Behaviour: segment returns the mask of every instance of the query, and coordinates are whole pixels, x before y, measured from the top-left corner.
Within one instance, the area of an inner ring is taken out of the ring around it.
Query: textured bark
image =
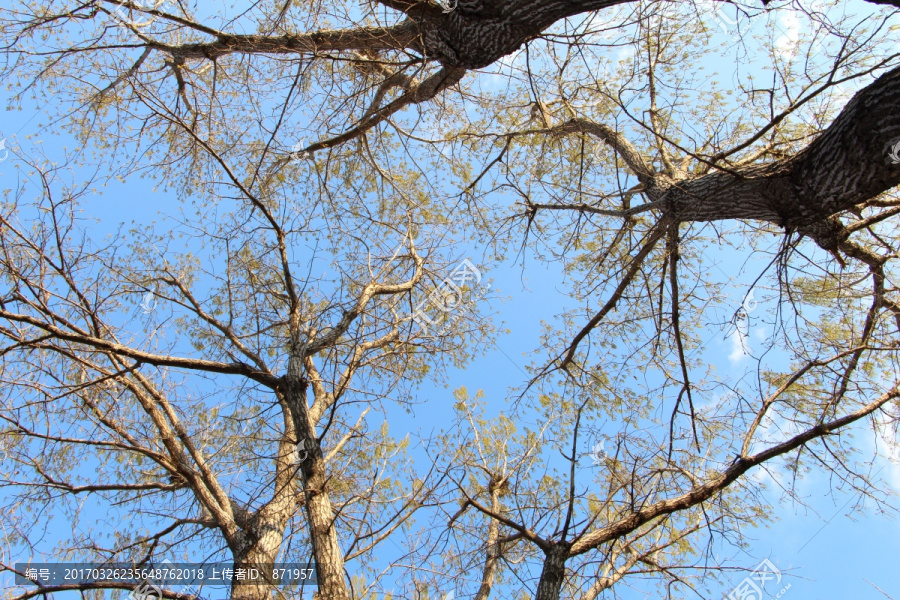
[[[496,519],[490,518],[488,528],[486,557],[482,575],[481,585],[473,600],[488,600],[496,575],[499,565],[501,553],[501,542],[499,538],[499,523]],[[495,514],[500,514],[503,509],[500,496],[506,481],[493,478],[488,489],[491,495],[491,511]]]
[[[473,69],[483,68],[512,53],[558,21],[580,14],[632,2],[633,0],[459,0],[454,11],[443,13],[434,5],[422,2],[408,2],[404,0],[381,0],[381,3],[404,12],[419,25],[421,33],[409,47],[439,61],[446,66]],[[900,0],[868,0],[875,3],[900,6]]]
[[[265,523],[250,535],[259,537],[254,543],[234,559],[234,570],[256,568],[261,578],[241,581],[232,579],[232,592],[231,599],[236,600],[270,600],[274,598],[273,585],[263,577],[269,573],[268,569],[259,568],[263,565],[275,563],[283,538],[284,524]]]
[[[558,0],[459,0],[456,9],[448,14],[429,13],[421,24],[422,35],[419,48],[414,48],[447,66],[475,69],[483,68],[516,50],[556,22],[567,17],[624,3],[632,0],[578,0],[574,1]]]
[[[637,174],[649,199],[665,203],[667,216],[678,221],[710,221],[728,219],[762,220],[793,228],[803,227],[847,209],[900,184],[900,167],[888,158],[891,147],[900,140],[900,70],[893,69],[855,96],[831,126],[803,152],[781,162],[731,169],[721,165],[715,172],[695,179],[674,180],[662,174],[654,174],[622,136],[606,126],[574,119],[557,130],[561,133],[579,132],[595,135],[614,147]],[[443,64],[443,68],[383,107],[371,106],[360,124],[336,137],[311,144],[305,151],[311,153],[353,140],[407,105],[427,101],[461,80],[467,70],[486,67],[519,48],[561,19],[626,3],[632,0],[459,0],[455,9],[446,14],[434,3],[405,0],[382,0],[382,4],[403,12],[408,18],[395,26],[322,31],[288,36],[238,35],[209,31],[216,38],[212,42],[172,45],[152,42],[147,45],[178,58],[215,58],[227,53],[306,54],[327,51],[411,49]],[[877,4],[898,4],[873,0]]]
[[[349,600],[350,596],[345,580],[343,554],[338,543],[333,510],[327,490],[324,457],[311,422],[307,405],[307,383],[303,376],[303,358],[302,345],[296,339],[292,346],[292,355],[289,361],[288,372],[284,379],[287,402],[291,410],[298,443],[302,443],[308,454],[300,465],[309,530],[316,566],[318,592],[316,597],[325,600]]]
[[[349,600],[350,596],[345,579],[343,555],[338,543],[333,510],[328,493],[325,490],[324,462],[321,451],[317,452],[302,468],[304,475],[307,501],[306,509],[316,562],[318,587],[318,598],[325,600]]]
[[[658,198],[665,202],[667,215],[679,221],[709,221],[727,219],[750,219],[766,221],[790,228],[802,228],[858,205],[900,184],[900,164],[894,164],[889,156],[892,146],[900,142],[900,69],[896,67],[856,94],[827,130],[805,149],[793,157],[776,163],[739,169],[735,173],[717,172],[692,180],[682,181],[666,186]]]
[[[255,513],[251,514],[232,503],[235,519],[241,528],[239,534],[230,541],[234,559],[234,569],[257,567],[261,575],[269,575],[269,569],[260,569],[259,565],[270,565],[275,562],[281,549],[287,524],[297,507],[297,487],[293,457],[294,445],[286,441],[295,437],[294,425],[289,408],[282,402],[283,418],[285,422],[285,436],[279,448],[273,494],[269,502]],[[274,584],[265,578],[257,581],[233,580],[232,595],[233,600],[271,600]]]
[[[247,54],[311,54],[330,51],[355,50],[368,50],[372,51],[398,49],[412,45],[419,34],[418,28],[414,22],[408,20],[395,26],[389,27],[365,27],[341,30],[323,30],[305,34],[290,34],[278,36],[231,34],[216,32],[214,41],[172,45],[156,42],[148,43],[148,47],[166,52],[177,58],[190,59],[204,58],[213,60],[232,53]]]
[[[183,58],[214,58],[232,53],[300,54],[348,50],[393,50],[412,49],[449,67],[480,69],[515,51],[555,23],[565,18],[635,1],[626,0],[459,0],[454,10],[444,13],[436,2],[397,0],[378,0],[381,4],[402,12],[409,19],[389,27],[364,27],[341,30],[324,30],[307,33],[276,36],[226,34],[195,23],[194,28],[215,36],[215,41],[173,46],[154,41],[149,46]],[[900,0],[866,0],[876,4],[900,6]],[[145,13],[161,16],[156,10]]]
[[[388,27],[364,27],[342,30],[325,30],[296,35],[271,36],[230,34],[208,29],[214,41],[177,45],[152,42],[147,45],[180,58],[214,58],[233,53],[288,54],[309,54],[328,51],[412,49],[451,68],[477,69],[485,67],[518,49],[559,20],[582,13],[626,3],[634,0],[513,0],[459,0],[456,10],[445,14],[435,3],[382,2],[403,12],[410,18],[398,24]]]
[[[555,545],[547,552],[535,597],[535,600],[559,600],[561,588],[565,578],[565,562],[569,555],[569,549],[567,545],[561,544]]]

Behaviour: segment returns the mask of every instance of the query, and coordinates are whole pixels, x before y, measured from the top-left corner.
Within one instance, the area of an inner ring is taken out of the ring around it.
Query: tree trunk
[[[315,597],[322,600],[350,600],[350,595],[345,579],[343,555],[338,543],[333,510],[327,490],[324,457],[310,420],[307,404],[307,382],[302,376],[303,370],[302,351],[292,351],[285,382],[286,398],[291,409],[298,442],[304,450],[300,455],[299,473],[302,478],[306,510],[316,566],[318,592]]]
[[[405,0],[378,0],[383,4],[404,11],[418,26],[421,35],[407,46],[450,67],[459,67],[467,69],[481,69],[514,52],[558,21],[573,16],[632,2],[635,0],[458,0],[454,9],[445,14],[435,4]],[[900,0],[866,0],[873,3],[900,6]]]
[[[349,600],[350,596],[346,583],[344,569],[343,554],[338,544],[333,511],[329,496],[324,490],[325,484],[324,463],[322,454],[319,450],[316,456],[307,461],[302,467],[304,475],[307,500],[306,509],[310,527],[310,533],[313,543],[316,562],[318,587],[318,598],[325,600]]]
[[[422,9],[416,4],[404,11],[420,25],[421,41],[410,46],[449,67],[459,67],[467,69],[481,69],[515,51],[559,20],[589,11],[602,9],[632,1],[627,0],[458,0],[456,8],[445,15],[435,6],[432,10]],[[384,3],[400,7],[403,0]]]
[[[294,426],[289,407],[282,401],[282,416],[285,426],[285,435],[279,445],[273,494],[270,500],[256,512],[252,513],[232,501],[232,513],[239,528],[239,533],[229,541],[233,553],[235,570],[256,568],[260,576],[256,579],[232,579],[232,599],[237,600],[270,600],[276,584],[271,578],[271,566],[277,559],[281,549],[287,524],[297,509],[297,491],[296,468],[291,457],[295,447],[292,441],[295,436]],[[268,564],[268,569],[259,567]]]
[[[272,565],[275,561],[282,542],[282,536],[278,535],[277,545],[271,545],[264,542],[247,549],[241,556],[235,556],[234,563],[234,571],[232,575],[232,600],[270,600],[274,598],[273,591],[275,586],[269,577],[271,569],[261,568],[262,565]],[[248,574],[252,568],[256,570],[258,577],[241,580],[237,579],[238,569],[244,569]],[[263,538],[272,536],[262,535]],[[283,527],[280,531],[284,531]]]
[[[805,149],[793,157],[772,164],[736,169],[731,173],[718,171],[696,179],[662,184],[656,199],[664,201],[667,215],[679,221],[710,221],[728,219],[748,219],[772,222],[785,227],[800,228],[813,224],[868,200],[900,184],[900,165],[890,158],[891,148],[900,142],[900,68],[894,68],[856,94],[831,125]]]
[[[499,538],[499,522],[493,518],[489,518],[488,533],[486,543],[486,558],[480,587],[473,600],[488,600],[493,585],[500,560],[502,547]],[[492,478],[489,487],[491,498],[491,512],[499,515],[503,509],[500,497],[505,482]]]
[[[556,544],[547,552],[535,597],[535,600],[559,600],[561,588],[565,577],[565,563],[568,556],[568,545],[564,544]]]

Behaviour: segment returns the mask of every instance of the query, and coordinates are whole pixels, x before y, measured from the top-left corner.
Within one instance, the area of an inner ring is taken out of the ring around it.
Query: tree
[[[3,11],[5,70],[19,96],[46,97],[84,150],[65,167],[95,169],[87,182],[63,180],[64,168],[22,153],[34,180],[9,193],[0,218],[3,449],[16,469],[5,482],[7,556],[20,555],[41,536],[22,516],[37,505],[77,523],[83,493],[138,519],[111,527],[112,546],[76,528],[57,556],[148,564],[195,547],[240,566],[313,555],[319,598],[338,600],[386,593],[386,572],[421,598],[452,579],[475,597],[598,598],[625,578],[652,576],[669,598],[704,589],[721,573],[702,536],[739,537],[743,523],[764,520],[766,501],[745,477],[754,467],[801,474],[822,469],[889,507],[890,498],[847,439],[861,425],[889,439],[900,420],[896,214],[900,213],[900,64],[891,44],[897,3],[741,4],[725,46],[742,57],[732,90],[695,74],[721,41],[708,10],[692,3],[546,0],[344,3],[253,2],[235,16],[222,7],[96,1],[17,6]],[[492,337],[493,323],[468,310],[445,322],[440,315],[469,300],[482,275],[473,263],[448,294],[447,278],[466,239],[487,244],[498,261],[512,247],[563,269],[580,308],[555,316],[513,410],[496,416],[455,380],[457,422],[416,451],[365,419],[371,407],[389,424],[424,379],[465,363]],[[184,207],[160,229],[143,224],[100,244],[80,215],[96,184],[142,174],[175,191]],[[715,322],[723,325],[757,363],[757,377],[724,379],[704,370],[703,340]],[[729,284],[710,273],[716,241],[769,260],[734,308],[722,295]],[[232,598],[252,600],[284,596],[271,582],[233,581]],[[754,319],[771,327],[763,352],[749,351],[747,329]],[[800,14],[813,25],[802,33],[778,35],[778,18]],[[582,468],[592,437],[609,434],[610,447],[592,446],[600,472]],[[30,587],[9,596],[23,599],[64,589]],[[85,583],[79,589],[129,588],[131,584]],[[755,292],[769,316],[751,316]]]

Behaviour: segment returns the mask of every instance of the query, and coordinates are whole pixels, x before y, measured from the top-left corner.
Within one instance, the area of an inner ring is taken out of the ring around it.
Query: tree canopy
[[[0,217],[0,414],[2,567],[37,559],[151,565],[175,557],[246,565],[314,561],[318,599],[432,597],[452,587],[465,598],[610,599],[631,579],[653,582],[661,598],[708,597],[711,584],[742,565],[713,559],[716,544],[742,545],[744,528],[771,518],[770,502],[751,475],[762,470],[792,486],[815,471],[892,511],[896,492],[878,474],[860,435],[896,456],[900,407],[900,233],[900,64],[897,1],[690,2],[566,0],[265,0],[227,5],[166,0],[10,0],[0,11],[0,35],[11,110],[37,104],[49,121],[28,127],[40,141],[55,132],[78,141],[74,151],[8,140]],[[534,307],[544,330],[525,373],[496,365],[509,396],[495,399],[468,388],[464,370],[504,333],[503,313],[484,263],[516,265],[523,278],[544,267],[563,277],[565,303]],[[453,388],[453,421],[419,438],[397,435],[391,424],[440,400],[421,392],[432,381]],[[160,200],[159,219],[108,226],[99,197],[130,208],[143,180]],[[129,582],[37,583],[5,591],[9,599],[135,589]],[[235,579],[228,592],[235,600],[298,598],[310,589]],[[746,368],[721,373],[708,341],[727,334]],[[160,587],[163,598],[195,599],[207,592]],[[47,525],[30,514],[55,515],[47,549]]]

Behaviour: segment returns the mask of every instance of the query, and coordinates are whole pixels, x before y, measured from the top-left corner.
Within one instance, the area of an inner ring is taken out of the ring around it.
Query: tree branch
[[[752,467],[759,465],[772,458],[782,455],[850,424],[874,412],[886,403],[900,397],[900,381],[876,399],[859,409],[843,417],[813,427],[780,444],[771,447],[752,456],[738,457],[731,466],[706,482],[673,499],[663,500],[586,535],[572,544],[568,556],[575,556],[593,549],[606,542],[623,536],[655,518],[689,508],[709,499],[726,488]]]

